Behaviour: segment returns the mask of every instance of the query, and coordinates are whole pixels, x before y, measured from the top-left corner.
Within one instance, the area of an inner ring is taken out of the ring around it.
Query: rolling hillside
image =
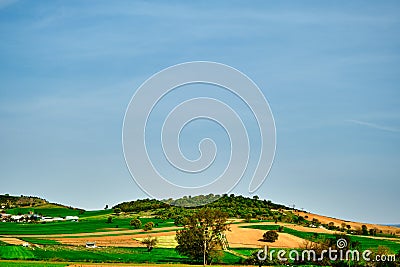
[[[44,199],[38,197],[32,196],[12,196],[5,194],[7,195],[0,195],[0,211],[10,214],[15,215],[32,213],[39,214],[43,216],[57,217],[74,216],[84,213],[84,210],[71,207],[60,204],[55,203],[51,203]]]

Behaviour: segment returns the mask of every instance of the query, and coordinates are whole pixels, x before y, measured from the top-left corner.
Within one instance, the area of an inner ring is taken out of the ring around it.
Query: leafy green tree
[[[121,212],[121,209],[119,208],[115,208],[114,210],[114,214],[115,212],[118,216]]]
[[[134,218],[136,219],[132,219],[130,222],[130,224],[133,228],[137,229],[141,228],[142,224],[142,223],[138,218]]]
[[[148,250],[148,252],[152,251],[153,248],[157,245],[158,241],[156,237],[154,238],[153,238],[150,236],[148,236],[148,237],[144,239],[141,243],[145,245],[146,245],[146,246]]]
[[[187,224],[185,224],[184,229],[177,231],[176,238],[178,245],[176,249],[179,254],[187,256],[196,261],[204,261],[205,264],[209,263],[218,256],[218,251],[223,246],[221,238],[222,232],[229,230],[229,225],[227,224],[228,214],[217,209],[203,208],[191,216],[187,217]]]
[[[107,223],[112,223],[113,219],[112,215],[111,217],[110,215],[107,219]]]
[[[362,230],[361,228],[362,234],[363,235],[368,235],[368,230],[366,225],[362,225]]]
[[[187,220],[183,215],[179,215],[175,218],[174,223],[177,226],[185,225],[187,221]]]
[[[252,214],[251,213],[247,213],[244,218],[245,218],[245,222],[248,223],[250,223],[252,218]]]
[[[313,218],[312,220],[312,224],[316,226],[317,227],[321,226],[320,225],[320,221],[316,218]]]
[[[152,230],[154,226],[154,224],[151,220],[150,222],[148,222],[144,225],[143,229],[146,231]]]
[[[269,231],[268,231],[263,234],[263,240],[267,242],[274,242],[278,239],[278,235],[279,236],[277,232],[273,230]]]
[[[372,236],[376,236],[377,230],[375,227],[374,229],[372,228],[370,229],[369,230],[369,234]]]

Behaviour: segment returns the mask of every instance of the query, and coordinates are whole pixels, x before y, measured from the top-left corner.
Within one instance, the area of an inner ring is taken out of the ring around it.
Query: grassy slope
[[[33,259],[49,261],[91,262],[111,262],[134,263],[188,263],[190,262],[187,257],[179,255],[174,249],[162,248],[156,248],[149,252],[148,253],[146,248],[109,248],[87,249],[83,247],[53,246],[47,246],[46,249],[35,248],[34,250],[17,246],[2,246],[0,249],[0,259],[11,259],[16,260]],[[232,254],[223,252],[221,261],[227,264],[233,264],[238,262],[240,258]]]
[[[16,223],[0,223],[0,233],[6,235],[27,235],[50,234],[64,234],[87,233],[91,233],[100,231],[104,231],[105,228],[114,228],[131,229],[130,222],[134,216],[129,217],[113,216],[113,220],[112,223],[107,223],[107,217],[111,216],[111,211],[94,211],[92,212],[85,212],[79,222],[59,222],[30,224]],[[159,219],[149,218],[141,218],[142,226],[150,220],[157,224],[154,228],[174,226],[173,220],[167,220],[163,221]]]

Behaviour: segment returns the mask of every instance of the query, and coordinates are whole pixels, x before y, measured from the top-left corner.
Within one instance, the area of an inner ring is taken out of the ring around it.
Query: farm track
[[[10,237],[8,238],[0,238],[0,241],[4,242],[8,244],[15,245],[21,245],[25,243],[26,243],[26,242],[17,238]]]
[[[262,237],[265,231],[259,229],[243,228],[243,226],[255,225],[251,223],[245,223],[243,224],[235,224],[231,225],[231,231],[226,232],[226,236],[229,243],[229,247],[234,248],[262,248],[266,245],[270,245],[272,244],[260,240]],[[301,248],[305,244],[306,240],[286,233],[279,233],[278,239],[273,243],[273,247],[280,248]],[[272,225],[275,223],[271,223],[258,223],[261,224],[268,225]]]

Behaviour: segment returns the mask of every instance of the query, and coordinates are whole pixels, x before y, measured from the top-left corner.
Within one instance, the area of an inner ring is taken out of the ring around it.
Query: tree
[[[368,235],[368,230],[366,225],[362,225],[361,232],[362,230],[362,235]]]
[[[107,210],[109,208],[108,204],[107,206],[106,204],[104,209]]]
[[[107,219],[107,223],[112,223],[113,219],[112,216],[109,216]]]
[[[179,215],[175,218],[174,223],[177,226],[185,225],[187,220],[186,219],[184,216],[180,215]]]
[[[252,218],[252,214],[251,213],[247,213],[244,217],[246,223],[250,223]]]
[[[279,235],[278,234],[276,231],[270,230],[272,231],[268,231],[263,234],[263,241],[270,242],[275,242],[278,238]]]
[[[136,229],[137,229],[141,228],[142,224],[142,223],[138,218],[134,218],[136,219],[132,219],[130,222],[130,225]]]
[[[144,225],[143,229],[146,231],[152,230],[154,226],[154,224],[151,220],[150,222],[148,222]]]
[[[372,236],[376,236],[377,230],[376,228],[372,229],[373,228],[369,229],[369,234]]]
[[[226,222],[228,218],[228,214],[217,209],[203,208],[192,215],[187,217],[187,222],[182,230],[177,230],[176,239],[178,243],[176,250],[179,254],[187,256],[196,261],[203,261],[204,264],[211,263],[213,259],[215,259],[218,254],[218,250],[223,246],[221,235],[222,237],[223,232],[229,230],[229,226]]]
[[[114,210],[114,214],[115,212],[118,216],[121,212],[121,209],[119,208],[115,208]]]
[[[145,245],[146,245],[146,246],[148,250],[149,253],[156,245],[157,245],[158,241],[156,237],[154,238],[153,238],[149,235],[148,237],[144,239],[141,243]]]

